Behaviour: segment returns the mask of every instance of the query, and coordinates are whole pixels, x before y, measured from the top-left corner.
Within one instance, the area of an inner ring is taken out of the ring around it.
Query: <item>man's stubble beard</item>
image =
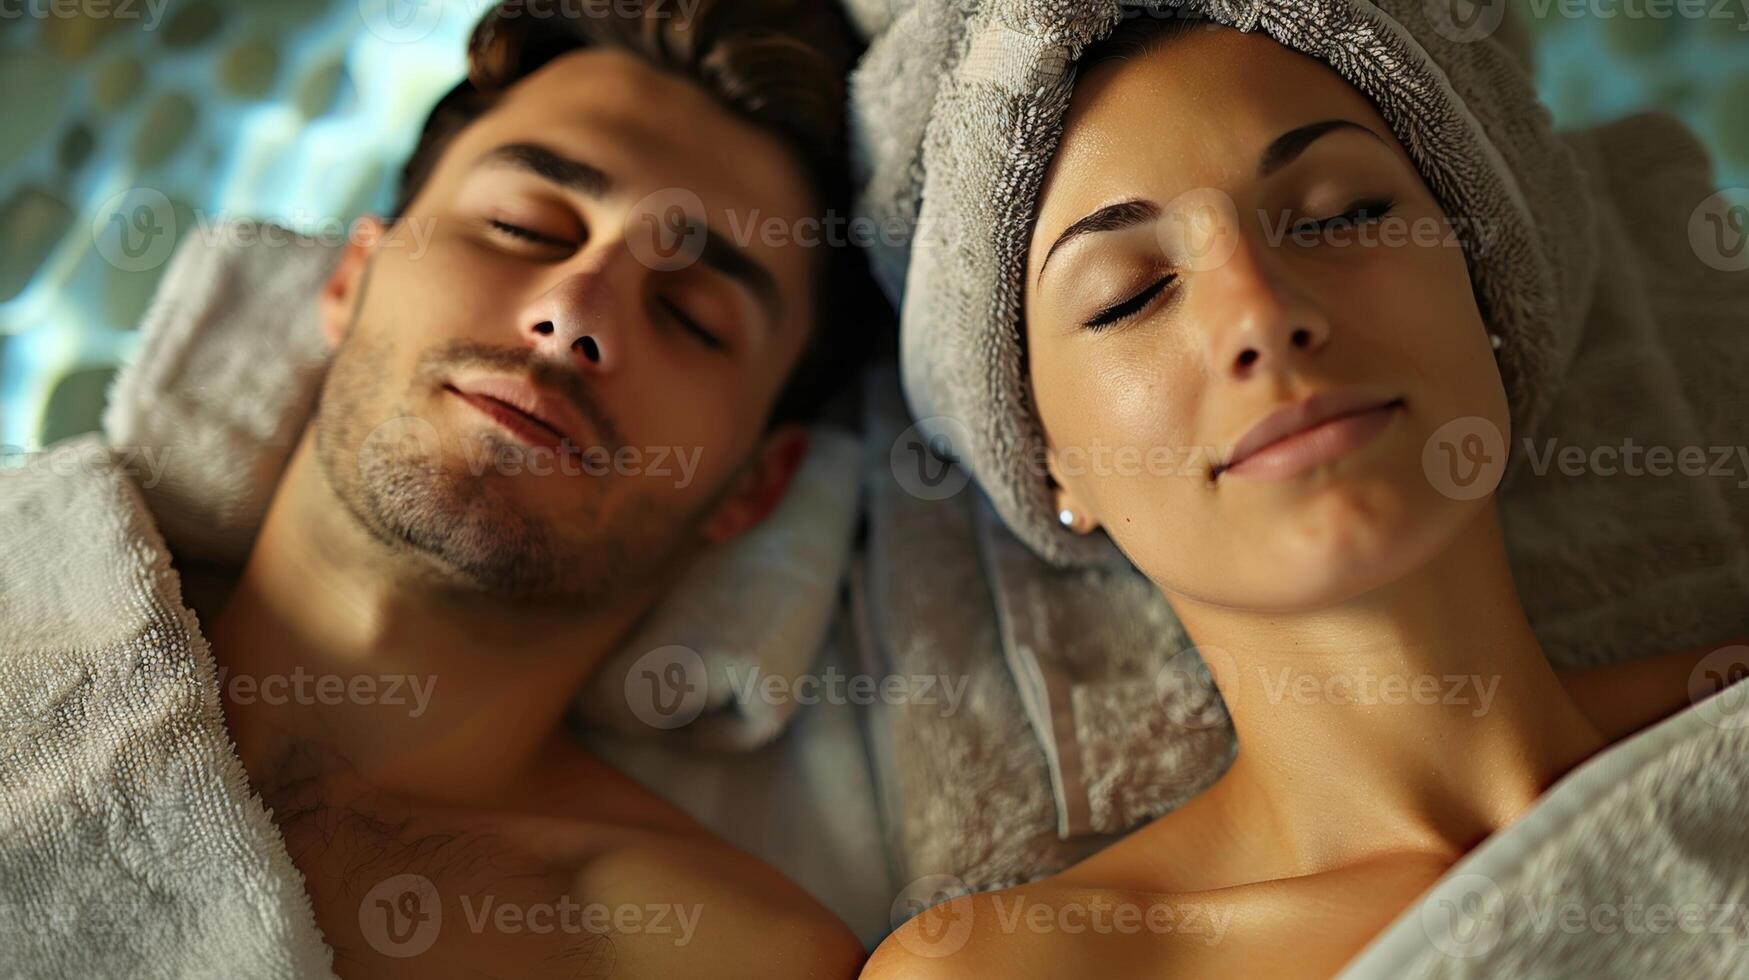
[[[436,428],[403,404],[373,409],[373,396],[391,376],[390,344],[376,339],[360,320],[362,299],[325,379],[314,420],[316,454],[330,492],[384,552],[386,561],[424,579],[425,584],[514,603],[576,612],[655,588],[670,580],[700,543],[699,527],[727,489],[712,493],[695,512],[634,494],[608,519],[602,514],[605,493],[583,494],[573,510],[577,531],[567,531],[491,487],[492,473],[471,473],[465,460],[448,459],[436,443]],[[520,452],[521,445],[489,438],[477,459],[497,461],[500,451]],[[570,480],[611,481],[617,476],[573,475]]]

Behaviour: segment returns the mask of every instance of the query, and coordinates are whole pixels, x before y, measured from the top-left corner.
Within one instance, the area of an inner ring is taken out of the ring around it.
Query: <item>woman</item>
[[[1689,674],[1708,649],[1576,673],[1551,668],[1516,593],[1494,496],[1505,459],[1473,449],[1511,445],[1512,414],[1493,335],[1475,295],[1460,232],[1372,101],[1328,67],[1255,32],[1148,19],[1125,26],[1081,57],[1060,143],[1043,178],[1025,261],[1021,330],[1029,402],[1045,441],[1050,499],[1064,526],[1079,536],[1103,531],[1166,595],[1204,657],[1231,714],[1241,752],[1212,788],[1080,864],[1032,885],[957,900],[909,922],[877,951],[867,977],[1325,975],[1335,972],[1466,853],[1526,812],[1562,775],[1643,727],[1689,706]],[[1171,470],[1090,465],[1092,446],[1176,447]],[[1454,676],[1477,680],[1471,697],[1432,698],[1357,695]],[[1443,444],[1482,471],[1439,476]],[[965,922],[948,956],[939,936]]]

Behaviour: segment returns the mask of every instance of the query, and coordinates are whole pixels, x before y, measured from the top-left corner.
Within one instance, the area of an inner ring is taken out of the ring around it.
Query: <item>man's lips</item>
[[[1212,474],[1217,479],[1226,474],[1262,480],[1284,479],[1340,457],[1373,440],[1404,400],[1346,389],[1321,392],[1295,404],[1284,406],[1269,413],[1238,440],[1224,462],[1215,467]]]
[[[582,443],[581,436],[586,428],[578,412],[560,397],[524,379],[505,376],[484,376],[472,378],[458,378],[445,385],[445,389],[485,414],[525,443],[555,450],[566,449],[577,452]]]

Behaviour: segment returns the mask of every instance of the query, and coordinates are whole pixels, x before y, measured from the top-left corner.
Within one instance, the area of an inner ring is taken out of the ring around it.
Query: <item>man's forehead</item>
[[[808,215],[814,199],[810,178],[782,139],[735,115],[699,84],[647,62],[635,54],[611,49],[587,49],[565,54],[515,84],[457,141],[465,147],[456,157],[464,165],[507,143],[534,142],[585,161],[605,172],[623,189],[684,188],[721,207],[756,210],[788,220]]]
[[[781,143],[735,116],[695,82],[651,64],[631,53],[609,49],[586,49],[565,54],[510,87],[485,118],[497,123],[526,130],[524,134],[561,142],[568,134],[610,143],[640,165],[667,160],[696,161],[701,148],[731,146],[739,156],[782,154]]]

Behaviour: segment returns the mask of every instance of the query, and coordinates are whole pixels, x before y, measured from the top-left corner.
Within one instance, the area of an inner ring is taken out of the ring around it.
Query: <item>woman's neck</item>
[[[1607,743],[1565,689],[1530,629],[1513,584],[1495,511],[1489,507],[1435,560],[1403,580],[1338,606],[1308,614],[1270,615],[1178,602],[1178,612],[1202,651],[1233,719],[1241,752],[1219,787],[1236,820],[1264,832],[1247,836],[1293,874],[1310,874],[1401,851],[1456,858],[1519,816],[1557,779]]]

